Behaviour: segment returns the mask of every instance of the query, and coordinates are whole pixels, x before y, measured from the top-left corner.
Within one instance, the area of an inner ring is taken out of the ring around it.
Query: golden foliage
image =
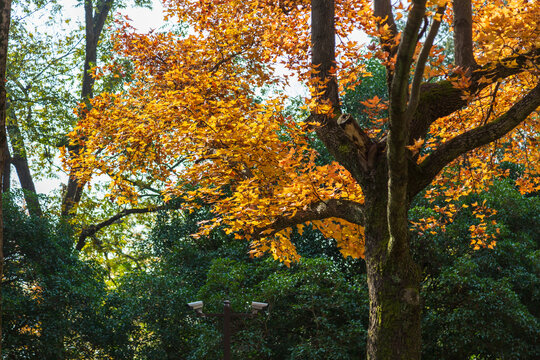
[[[311,85],[313,95],[320,91],[320,84],[311,83],[312,74],[318,70],[310,64],[309,2],[304,0],[256,1],[219,0],[165,0],[167,18],[189,25],[185,35],[177,32],[138,34],[126,23],[116,34],[114,50],[118,59],[128,58],[134,65],[133,79],[121,93],[103,93],[92,100],[92,106],[70,136],[85,148],[80,156],[65,161],[67,166],[77,169],[79,176],[86,179],[103,174],[111,177],[110,194],[120,204],[138,202],[137,184],[151,179],[159,185],[165,200],[180,196],[193,209],[202,201],[210,203],[218,219],[201,225],[201,235],[220,225],[237,237],[252,240],[252,255],[267,252],[289,264],[299,258],[290,240],[291,228],[272,230],[277,217],[291,218],[312,204],[330,199],[344,199],[363,204],[363,191],[350,174],[336,162],[323,166],[315,165],[316,151],[310,147],[307,135],[315,127],[284,115],[288,100],[284,91],[291,76]],[[526,171],[516,182],[523,192],[538,191],[538,115],[534,115],[516,130],[494,144],[488,145],[456,160],[440,175],[426,193],[428,197],[443,196],[449,199],[447,207],[436,208],[442,219],[426,219],[415,225],[422,231],[433,231],[456,213],[454,202],[464,195],[486,188],[496,177],[506,174],[500,165],[507,161],[523,164]],[[475,51],[479,63],[486,64],[539,46],[538,7],[525,0],[495,1],[476,6],[474,31]],[[524,91],[537,82],[537,69],[492,84],[470,98],[468,107],[436,122],[425,139],[419,139],[408,148],[422,161],[428,153],[458,134],[489,122],[508,109]],[[365,75],[361,60],[375,56],[391,67],[395,59],[388,56],[383,47],[371,45],[368,51],[351,36],[355,30],[398,43],[399,37],[392,39],[388,26],[372,15],[371,2],[338,0],[336,4],[337,58],[335,74],[340,79],[340,92],[356,85],[358,78]],[[310,222],[327,236],[335,238],[344,256],[363,257],[363,227],[335,218]],[[434,45],[424,76],[427,81],[454,71],[445,64],[443,49]],[[494,245],[492,237],[483,222],[471,229],[474,247]],[[363,103],[374,115],[389,106],[377,97]],[[307,99],[306,110],[327,113],[332,106]],[[97,76],[118,72],[119,66],[114,63],[94,71]],[[470,79],[464,74],[453,79],[454,87],[467,88]],[[490,211],[482,206],[474,210],[481,221],[487,221]],[[266,237],[251,239],[251,234],[267,228]],[[396,14],[407,14],[407,8],[398,1]],[[383,131],[381,124],[366,132],[373,135]],[[449,7],[443,21],[453,21]],[[431,10],[441,5],[440,1],[429,5]]]

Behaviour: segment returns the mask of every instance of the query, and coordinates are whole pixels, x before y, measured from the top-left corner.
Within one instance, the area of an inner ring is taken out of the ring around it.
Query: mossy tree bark
[[[371,187],[366,187],[366,199],[364,208],[365,218],[365,239],[366,249],[365,256],[370,302],[370,309],[367,354],[367,359],[419,359],[421,348],[421,330],[420,275],[419,269],[412,259],[408,250],[409,238],[407,234],[401,239],[391,238],[388,224],[394,220],[388,217],[388,200],[385,194],[387,186],[387,178],[385,170],[377,176],[378,181],[372,183]],[[405,244],[396,248],[395,243]]]

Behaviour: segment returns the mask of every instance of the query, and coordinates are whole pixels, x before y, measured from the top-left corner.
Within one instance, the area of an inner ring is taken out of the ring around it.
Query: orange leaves
[[[496,142],[474,150],[458,159],[452,164],[437,179],[434,184],[449,187],[445,191],[452,189],[457,194],[466,194],[471,191],[478,191],[488,188],[491,184],[494,178],[508,176],[508,171],[505,167],[506,163],[510,162],[519,166],[523,169],[515,183],[524,194],[540,188],[539,166],[540,152],[537,142],[538,133],[540,129],[540,120],[537,114],[533,113],[526,121],[522,123],[514,130]],[[449,116],[439,119],[431,126],[430,135],[426,137],[424,148],[428,153],[437,148],[439,144],[443,143],[467,131],[493,121],[503,114],[526,92],[536,84],[536,76],[526,73],[506,79],[498,85],[494,83],[488,86],[471,100],[468,106]],[[492,82],[488,79],[484,79],[485,82]],[[420,157],[419,162],[424,158]]]
[[[476,25],[473,30],[473,38],[477,45],[476,55],[479,63],[484,64],[490,62],[519,53],[527,49],[538,48],[540,36],[540,28],[537,21],[540,17],[540,9],[537,2],[524,0],[512,0],[508,1],[496,0],[494,1],[473,3],[475,10],[473,14],[473,20]]]
[[[378,111],[383,110],[387,108],[387,105],[381,102],[381,100],[376,94],[374,97],[365,101],[361,101],[361,103],[365,106],[370,109],[377,109]]]
[[[486,247],[493,249],[496,244],[496,234],[498,234],[500,230],[496,226],[497,224],[495,220],[488,222],[487,218],[496,214],[496,210],[490,208],[486,206],[486,200],[482,204],[474,203],[470,205],[473,207],[473,215],[480,220],[479,224],[474,224],[470,226],[469,230],[471,234],[471,244],[474,250],[478,250],[482,247]]]
[[[270,253],[274,259],[282,261],[286,266],[290,266],[292,262],[297,262],[300,258],[296,251],[295,245],[291,243],[290,238],[291,230],[290,228],[274,234],[276,235],[272,238],[264,238],[253,241],[251,244],[250,256],[257,257],[264,255],[266,253]]]
[[[414,155],[416,155],[420,150],[425,141],[423,140],[425,139],[416,139],[413,145],[406,146],[407,149]]]
[[[337,241],[337,245],[344,257],[350,256],[353,258],[364,258],[365,247],[364,238],[364,227],[350,223],[342,219],[336,218],[330,218],[319,221],[313,221],[312,224],[328,238],[333,238]]]
[[[363,204],[363,191],[349,173],[335,162],[320,167],[316,162],[317,154],[310,146],[306,133],[318,125],[299,123],[284,113],[288,103],[286,77],[292,76],[310,86],[312,100],[305,103],[304,111],[326,114],[335,113],[334,104],[322,100],[327,79],[312,80],[318,69],[310,61],[310,2],[305,0],[255,1],[221,0],[165,0],[167,15],[185,24],[185,32],[137,34],[125,24],[116,35],[114,43],[115,64],[95,70],[96,75],[131,76],[132,80],[119,94],[104,93],[93,99],[91,110],[84,109],[85,117],[70,136],[86,149],[77,157],[65,160],[66,165],[77,170],[78,176],[87,179],[95,175],[109,175],[111,197],[121,204],[137,201],[138,196],[150,188],[165,199],[180,198],[186,202],[186,210],[200,206],[201,201],[211,205],[217,219],[200,225],[200,235],[219,227],[238,238],[251,239],[253,234],[262,232],[263,237],[252,242],[254,256],[267,252],[289,264],[299,258],[290,240],[291,228],[273,230],[277,219],[291,219],[314,204],[333,199],[344,199]],[[422,232],[437,233],[459,212],[455,203],[465,195],[480,191],[490,185],[493,178],[506,174],[501,165],[509,160],[520,165],[523,171],[517,182],[523,192],[540,188],[538,164],[539,154],[536,137],[540,128],[536,114],[497,144],[478,149],[458,159],[441,173],[427,193],[429,198],[443,197],[447,200],[433,207],[434,216],[425,218],[415,225]],[[361,59],[376,57],[389,69],[393,68],[395,57],[389,57],[390,49],[399,44],[400,35],[394,36],[387,24],[372,15],[371,1],[336,0],[336,62],[332,72],[340,83],[340,92],[356,85],[359,78],[366,76]],[[406,147],[421,160],[441,144],[471,129],[493,121],[510,107],[524,90],[534,86],[538,75],[532,72],[488,86],[478,94],[466,94],[467,107],[432,124],[427,135]],[[499,1],[475,7],[475,51],[481,62],[491,61],[509,52],[513,54],[532,47],[539,30],[532,25],[539,10],[524,0],[511,0],[506,7]],[[311,222],[327,236],[335,238],[344,256],[363,257],[363,228],[337,218]],[[488,210],[474,207],[476,223],[471,229],[475,246],[491,246],[492,233]],[[366,132],[374,136],[385,128],[381,113],[389,107],[387,102],[376,96],[362,103],[372,125]],[[445,76],[450,72],[443,48],[433,46],[424,76],[427,82]],[[373,42],[365,48],[354,33],[359,30],[383,40],[386,47]],[[472,80],[463,72],[450,80],[455,88],[467,90]],[[398,1],[396,15],[406,16],[407,6]],[[446,1],[442,0],[428,3],[429,12]],[[126,71],[125,60],[130,62],[132,75]],[[494,80],[485,77],[480,81],[488,83]],[[505,66],[516,67],[511,60]],[[452,22],[446,14],[443,21]]]

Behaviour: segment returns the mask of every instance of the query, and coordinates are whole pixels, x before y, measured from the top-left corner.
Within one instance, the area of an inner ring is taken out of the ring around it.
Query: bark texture
[[[8,47],[9,32],[11,16],[11,0],[0,0],[0,153],[0,170],[2,173],[0,178],[3,178],[5,160],[6,158],[5,150],[7,147],[6,125],[6,118],[7,104],[5,83],[6,79],[6,70]],[[4,264],[3,242],[4,244],[3,227],[2,195],[0,197],[0,359],[2,356],[2,296],[2,288]]]
[[[454,20],[454,37],[455,59],[455,64],[464,68],[474,68],[476,64],[473,53],[472,28],[472,5],[471,0],[453,0]]]
[[[7,139],[5,143],[4,142],[4,147],[2,155],[4,159],[3,160],[2,185],[2,193],[9,192],[11,187],[11,160],[12,160],[7,141]]]
[[[420,287],[420,273],[418,267],[413,261],[408,251],[388,251],[391,245],[387,219],[387,198],[379,196],[386,191],[386,186],[375,186],[373,192],[366,192],[366,221],[365,233],[366,251],[365,255],[370,302],[369,327],[368,331],[367,354],[367,359],[401,359],[405,360],[420,359],[421,343],[421,306],[419,293]]]

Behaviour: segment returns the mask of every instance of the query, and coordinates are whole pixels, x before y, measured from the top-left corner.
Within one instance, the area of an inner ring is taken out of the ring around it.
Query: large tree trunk
[[[421,305],[419,296],[420,290],[420,274],[418,266],[414,263],[408,250],[397,252],[395,248],[391,251],[388,223],[396,219],[387,218],[388,209],[387,192],[388,181],[385,166],[381,165],[369,187],[365,186],[365,229],[367,277],[370,301],[370,316],[367,349],[367,356],[368,360],[397,359],[411,360],[420,359],[421,349]],[[408,238],[398,240],[408,244]]]
[[[369,217],[365,219],[372,224],[366,230],[366,242],[373,244],[368,247],[366,256],[367,274],[370,302],[370,316],[367,349],[367,358],[371,360],[391,359],[395,360],[400,359],[407,360],[420,359],[421,347],[421,308],[419,296],[420,289],[418,268],[407,253],[398,258],[394,257],[390,258],[385,257],[384,250],[389,239],[388,232],[383,230],[386,226],[386,221]],[[384,214],[373,216],[380,217],[384,218]]]
[[[346,126],[356,120],[340,117],[339,99],[336,75],[331,70],[335,65],[335,41],[334,4],[333,0],[312,0],[312,64],[317,67],[316,80],[326,81],[325,89],[316,100],[320,102],[330,101],[334,108],[333,117],[311,114],[323,124],[316,132],[335,159],[348,170],[361,183],[365,198],[365,215],[366,259],[370,302],[370,321],[368,338],[367,355],[370,360],[397,359],[420,360],[420,324],[419,271],[410,256],[407,213],[408,204],[407,193],[408,182],[406,145],[408,140],[408,123],[404,117],[407,100],[407,80],[418,28],[425,11],[424,2],[418,0],[413,9],[413,21],[409,21],[406,27],[409,41],[398,50],[398,58],[402,61],[391,78],[404,82],[392,86],[391,131],[386,145],[378,146],[357,126]],[[347,139],[347,129],[356,131],[363,140],[352,143]],[[385,13],[389,11],[390,1],[381,0],[377,9]],[[370,161],[369,152],[381,152],[376,156]],[[387,156],[381,153],[385,146]],[[350,151],[342,150],[346,144]]]
[[[11,0],[0,0],[0,173],[1,176],[4,171],[4,162],[6,157],[4,153],[6,146],[7,137],[5,128],[7,104],[6,97],[5,79],[7,58],[8,43],[11,11]],[[2,355],[2,288],[4,260],[3,249],[3,222],[2,201],[2,197],[0,193],[0,359]]]

